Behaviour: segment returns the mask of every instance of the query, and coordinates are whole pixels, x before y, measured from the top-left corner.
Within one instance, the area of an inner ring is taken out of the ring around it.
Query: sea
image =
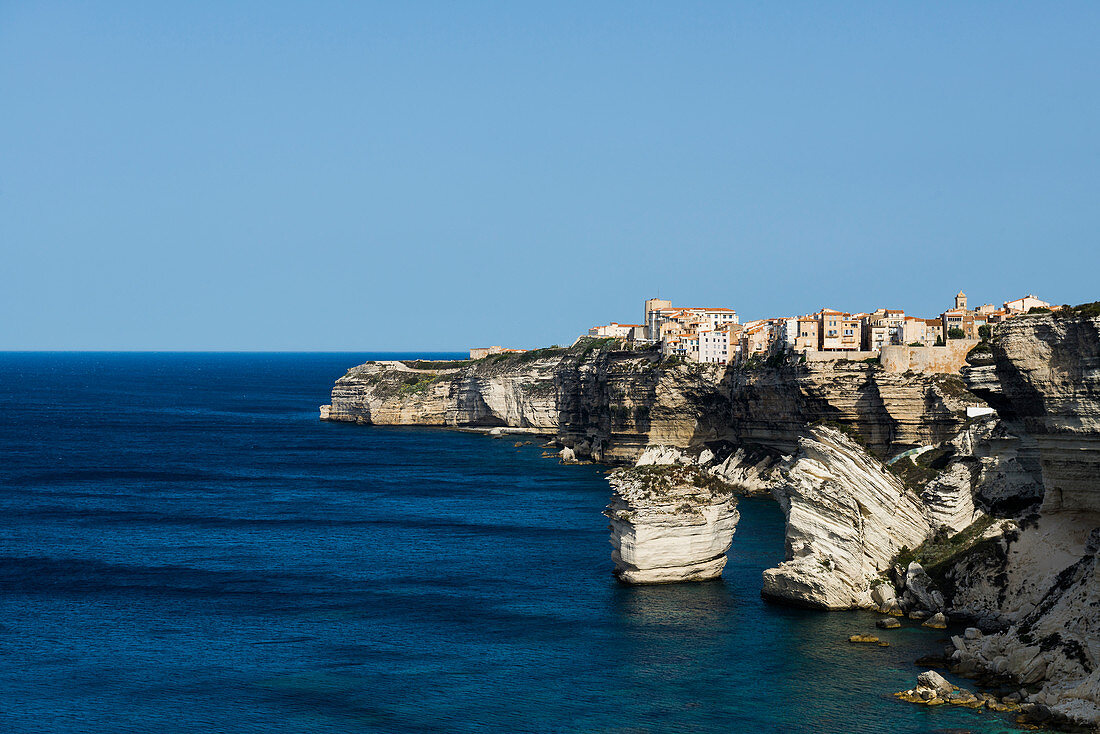
[[[946,634],[911,625],[881,634],[890,647],[850,645],[848,635],[874,630],[875,615],[863,612],[818,612],[773,605],[760,598],[761,571],[783,559],[784,518],[772,500],[745,499],[723,579],[707,583],[627,588],[613,579],[604,507],[610,494],[603,466],[559,464],[536,440],[433,428],[365,426],[319,422],[317,411],[344,370],[370,358],[457,356],[445,354],[4,353],[0,355],[0,732],[311,732],[342,733],[517,732],[629,734],[676,732],[1015,732],[1005,715],[904,703],[890,694],[915,685],[917,657],[942,650]]]

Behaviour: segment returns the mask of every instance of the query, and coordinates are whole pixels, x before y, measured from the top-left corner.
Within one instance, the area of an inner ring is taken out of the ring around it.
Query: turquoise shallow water
[[[759,598],[760,572],[783,556],[782,515],[771,501],[746,499],[723,582],[629,589],[613,581],[603,509],[609,491],[600,466],[560,466],[532,445],[443,430],[320,424],[316,410],[336,376],[368,355],[151,355],[9,354],[0,356],[0,718],[4,732],[476,732],[690,732],[1007,731],[1011,725],[996,715],[904,704],[888,694],[914,684],[914,658],[940,647],[943,634],[911,627],[887,633],[890,648],[850,646],[846,637],[873,627],[873,614],[819,613],[768,605]]]

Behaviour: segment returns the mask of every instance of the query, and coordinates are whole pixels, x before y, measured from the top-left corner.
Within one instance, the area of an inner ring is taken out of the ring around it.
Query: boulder
[[[922,623],[922,627],[934,629],[947,629],[948,619],[944,614],[940,613],[936,613]]]
[[[919,674],[917,680],[918,684],[918,688],[925,688],[930,689],[939,694],[948,694],[954,691],[955,687],[940,674],[932,670],[928,670]]]
[[[935,589],[932,579],[923,568],[919,562],[913,561],[909,565],[906,572],[906,596],[912,599],[913,605],[918,608],[934,611],[944,611],[944,600],[941,592]]]
[[[878,620],[876,623],[876,627],[883,629],[894,629],[902,627],[900,623],[895,617],[887,617]]]

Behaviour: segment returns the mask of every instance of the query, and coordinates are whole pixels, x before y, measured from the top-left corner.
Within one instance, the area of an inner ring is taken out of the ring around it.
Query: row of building
[[[668,300],[650,299],[645,301],[645,320],[643,324],[620,324],[616,322],[590,329],[588,336],[617,337],[639,342],[660,343],[663,354],[706,363],[728,363],[783,351],[812,352],[878,352],[886,345],[932,346],[943,345],[950,339],[979,339],[982,326],[992,326],[1036,308],[1053,308],[1050,304],[1031,295],[1004,303],[1000,309],[989,303],[970,310],[965,292],[958,292],[953,306],[932,320],[905,314],[903,310],[881,308],[869,313],[850,313],[824,308],[815,313],[801,316],[764,319],[740,323],[733,308],[675,307]]]

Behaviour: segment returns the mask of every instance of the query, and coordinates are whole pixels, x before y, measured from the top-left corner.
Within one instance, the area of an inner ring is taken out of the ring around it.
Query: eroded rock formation
[[[615,575],[623,582],[633,584],[649,584],[707,580],[721,576],[739,517],[736,496],[728,485],[691,467],[651,465],[632,469],[618,469],[609,476],[614,495],[604,513],[609,518]]]
[[[799,451],[781,471],[771,490],[787,516],[786,535],[786,560],[777,567],[764,572],[762,593],[770,598],[827,609],[841,609],[873,606],[870,591],[902,547],[917,547],[929,536],[931,525],[921,498],[905,488],[903,484],[848,436],[832,428],[816,427],[800,440]]]

